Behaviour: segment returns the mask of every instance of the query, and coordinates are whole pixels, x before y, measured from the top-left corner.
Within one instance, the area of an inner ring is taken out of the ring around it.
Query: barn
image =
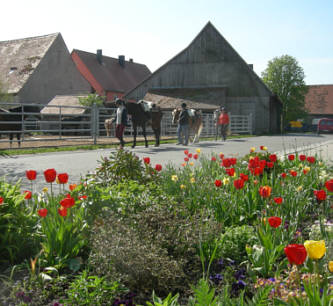
[[[232,115],[252,115],[254,125],[253,132],[257,134],[275,132],[279,131],[279,122],[281,107],[281,103],[256,74],[251,65],[247,64],[212,24],[208,22],[205,26],[189,45],[189,46],[172,58],[135,87],[128,91],[124,97],[128,100],[137,100],[142,99],[154,102],[165,109],[170,109],[181,101],[186,101],[189,107],[195,107],[199,103],[205,111],[211,111],[223,104]]]

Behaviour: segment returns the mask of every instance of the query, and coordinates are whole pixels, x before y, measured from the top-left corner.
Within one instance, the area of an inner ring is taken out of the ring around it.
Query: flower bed
[[[31,189],[21,192],[19,183],[14,186],[0,181],[1,255],[4,266],[14,267],[8,282],[10,288],[2,302],[37,305],[160,305],[239,305],[243,304],[264,305],[328,305],[332,299],[333,245],[332,202],[333,186],[333,170],[314,156],[292,155],[282,161],[263,145],[258,152],[252,147],[247,156],[239,160],[225,156],[221,152],[204,157],[198,148],[195,152],[184,150],[184,162],[181,167],[152,165],[148,157],[141,160],[129,151],[120,150],[101,160],[96,171],[75,184],[70,184],[70,173],[57,173],[55,169],[47,169],[42,173],[27,169],[26,176],[31,183]],[[47,190],[36,191],[34,183],[37,175],[43,175],[50,186]],[[27,276],[14,282],[17,269]]]

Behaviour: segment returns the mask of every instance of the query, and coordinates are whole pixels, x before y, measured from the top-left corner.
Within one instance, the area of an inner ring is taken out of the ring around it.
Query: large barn
[[[251,66],[246,63],[209,21],[187,48],[182,51],[162,66],[138,85],[126,93],[125,98],[129,100],[136,100],[143,99],[153,101],[165,109],[169,109],[175,106],[180,106],[178,101],[186,101],[189,106],[201,105],[204,110],[211,111],[223,104],[232,115],[245,115],[252,114],[254,122],[253,131],[257,134],[262,133],[275,132],[279,131],[279,122],[281,107],[281,103],[256,74]]]

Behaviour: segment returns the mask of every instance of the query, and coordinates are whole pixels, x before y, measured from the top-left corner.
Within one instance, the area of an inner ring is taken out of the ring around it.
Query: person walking
[[[125,102],[122,100],[118,98],[115,102],[117,108],[115,120],[116,122],[116,127],[115,134],[117,138],[118,138],[120,142],[120,147],[118,148],[122,149],[125,145],[125,143],[123,139],[125,128],[128,125],[127,120],[127,110],[125,106]]]
[[[220,108],[220,114],[217,121],[217,125],[220,126],[221,136],[223,141],[226,141],[227,137],[227,134],[230,120],[228,114],[226,110],[222,105]]]
[[[182,103],[181,106],[182,109],[181,109],[178,122],[177,134],[178,136],[178,141],[177,145],[182,145],[180,144],[188,145],[189,135],[189,115],[186,103]],[[183,140],[184,137],[184,142]]]

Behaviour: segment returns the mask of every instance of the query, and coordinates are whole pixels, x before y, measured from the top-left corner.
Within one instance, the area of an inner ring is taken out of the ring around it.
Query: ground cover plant
[[[315,156],[289,154],[283,158],[270,153],[266,147],[257,148],[251,148],[248,155],[240,159],[229,157],[217,152],[209,156],[201,154],[200,149],[184,152],[184,162],[180,167],[152,165],[148,157],[140,159],[128,150],[118,150],[102,160],[94,173],[82,178],[81,182],[70,182],[70,174],[57,172],[52,167],[41,173],[26,168],[26,179],[31,182],[31,189],[22,191],[19,184],[12,185],[0,180],[1,267],[3,283],[0,301],[4,304],[23,305],[331,305],[333,290],[333,200],[333,170]],[[35,190],[34,181],[37,175],[43,175],[50,187],[40,191]]]

